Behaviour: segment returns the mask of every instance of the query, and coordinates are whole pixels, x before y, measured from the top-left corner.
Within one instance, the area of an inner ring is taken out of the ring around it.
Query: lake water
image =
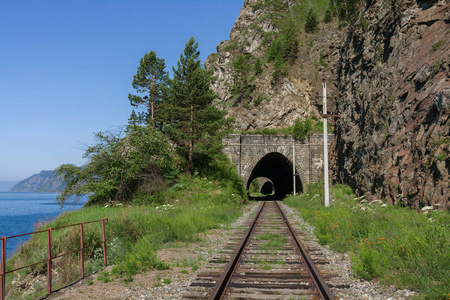
[[[36,230],[35,225],[40,221],[46,222],[52,220],[63,212],[79,209],[83,206],[83,201],[85,203],[86,197],[74,204],[68,204],[62,209],[55,201],[58,193],[4,193],[0,192],[0,237],[6,236],[7,237],[32,232]],[[10,257],[16,248],[27,240],[30,236],[7,239],[7,256]]]

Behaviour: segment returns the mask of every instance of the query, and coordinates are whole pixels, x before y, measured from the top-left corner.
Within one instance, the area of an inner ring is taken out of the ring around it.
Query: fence
[[[107,267],[106,242],[106,229],[107,219],[78,223],[76,224],[72,224],[55,228],[51,228],[44,230],[7,237],[0,238],[1,243],[0,258],[1,267],[0,268],[0,300],[5,300],[6,294],[6,275],[16,271],[43,263],[47,263],[47,283],[48,294],[52,294],[52,262],[54,259],[80,251],[80,271],[81,275],[79,279],[84,278],[84,267],[85,263],[84,254],[85,247],[84,240],[84,228],[86,224],[102,222],[102,242],[97,243],[90,245],[91,247],[102,243],[103,251],[103,258],[104,266]],[[6,272],[6,243],[8,239],[29,235],[39,234],[42,233],[47,233],[47,259],[14,269]],[[76,226],[80,226],[80,248],[69,252],[59,254],[56,256],[52,256],[52,231],[69,227],[74,227]]]

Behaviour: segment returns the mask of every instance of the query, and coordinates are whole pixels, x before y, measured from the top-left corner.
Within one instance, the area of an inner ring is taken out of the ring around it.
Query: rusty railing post
[[[0,274],[1,278],[0,285],[0,300],[5,300],[6,295],[5,294],[6,287],[5,286],[6,279],[5,281],[6,273],[6,237],[2,237],[1,240],[1,255],[0,253],[1,259],[1,265]]]
[[[82,221],[80,224],[80,268],[81,278],[84,278],[84,224]]]
[[[106,220],[104,217],[102,220],[102,235],[103,247],[103,251],[104,267],[108,266],[107,265],[107,261],[106,242]]]
[[[52,292],[52,239],[52,228],[49,228],[47,231],[47,243],[48,249],[47,254],[47,268],[48,286],[48,294],[51,294]]]

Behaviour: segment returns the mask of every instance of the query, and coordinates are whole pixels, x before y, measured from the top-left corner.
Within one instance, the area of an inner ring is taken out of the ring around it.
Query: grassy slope
[[[114,264],[113,274],[126,280],[132,280],[132,276],[138,272],[150,269],[162,269],[170,267],[156,258],[156,250],[163,248],[166,243],[177,242],[189,242],[198,240],[198,234],[212,228],[218,228],[222,224],[231,223],[240,213],[240,208],[243,201],[232,188],[224,186],[217,182],[204,178],[195,178],[191,181],[186,178],[168,190],[157,197],[161,204],[139,204],[110,207],[100,206],[89,206],[77,211],[67,213],[41,228],[52,228],[70,224],[108,218],[107,231],[108,258],[109,264]],[[46,233],[31,238],[30,242],[22,247],[21,251],[8,261],[7,266],[8,270],[24,265],[33,263],[46,258]],[[79,253],[77,252],[72,255],[66,256],[59,262],[55,262],[54,268],[60,275],[54,277],[54,289],[70,282],[79,277],[78,265]],[[74,250],[79,247],[79,227],[69,229],[57,230],[52,233],[53,254],[61,253]],[[103,255],[100,244],[85,250],[88,261],[85,273],[89,273],[101,268]],[[101,225],[87,224],[85,228],[85,240],[86,246],[101,241]],[[25,296],[23,291],[16,291],[9,295],[13,298],[33,298],[45,294],[45,281],[41,286],[37,286],[35,293]],[[42,264],[19,272],[22,278],[31,273],[45,275],[46,265]],[[6,277],[9,284],[11,280],[17,279],[18,271]],[[12,290],[8,283],[7,291]]]
[[[352,258],[352,265],[355,275],[368,280],[379,278],[381,282],[388,284],[394,284],[399,288],[407,288],[419,290],[423,299],[448,299],[450,291],[450,217],[448,213],[443,211],[431,211],[427,214],[406,208],[370,204],[362,198],[356,198],[350,188],[341,185],[333,186],[331,193],[334,200],[328,209],[323,206],[322,184],[316,184],[308,187],[307,192],[299,196],[286,198],[285,203],[298,209],[302,217],[309,223],[315,226],[314,232],[322,244],[328,244],[334,251],[343,252],[349,252]]]

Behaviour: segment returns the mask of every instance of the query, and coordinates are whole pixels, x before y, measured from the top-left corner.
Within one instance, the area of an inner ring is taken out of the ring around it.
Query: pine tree
[[[306,19],[305,30],[307,33],[311,33],[315,31],[317,27],[318,23],[317,16],[315,12],[311,7],[310,10],[308,12]]]
[[[236,57],[232,62],[232,73],[234,84],[232,88],[232,93],[239,96],[239,100],[244,100],[248,99],[253,91],[253,86],[249,82],[249,74],[252,66],[248,63],[248,59],[245,55],[241,54]]]
[[[164,130],[175,144],[177,151],[187,159],[187,169],[192,174],[194,163],[195,156],[209,155],[220,152],[222,145],[222,137],[224,133],[224,127],[227,123],[225,116],[226,112],[219,109],[212,104],[217,96],[210,88],[213,81],[212,71],[205,70],[202,66],[199,57],[198,44],[192,36],[185,47],[184,52],[180,55],[180,59],[177,64],[177,68],[173,68],[174,76],[169,81],[168,97],[165,99],[160,108],[163,112]]]
[[[253,70],[255,74],[255,76],[257,76],[261,74],[263,70],[262,69],[262,63],[260,59],[261,58],[257,58],[254,65]]]
[[[163,90],[167,82],[168,75],[165,69],[165,63],[164,59],[158,58],[153,50],[143,56],[137,69],[137,73],[133,77],[132,86],[139,93],[144,94],[144,96],[135,95],[129,94],[128,97],[131,105],[137,107],[144,105],[148,110],[140,115],[146,120],[155,120],[155,104],[162,100],[162,96]]]

